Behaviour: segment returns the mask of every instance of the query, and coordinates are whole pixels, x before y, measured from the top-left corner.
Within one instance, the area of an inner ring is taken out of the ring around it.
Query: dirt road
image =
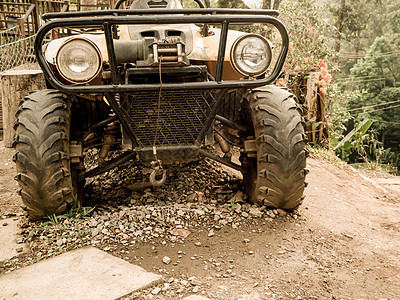
[[[105,241],[97,246],[102,249],[114,249],[111,253],[164,276],[165,282],[156,296],[151,289],[134,294],[128,298],[140,299],[147,298],[174,299],[196,293],[214,299],[396,299],[400,299],[400,201],[397,195],[393,194],[362,177],[347,166],[332,164],[325,160],[308,159],[309,169],[307,195],[298,215],[284,217],[255,219],[252,224],[244,223],[233,227],[228,224],[210,235],[210,227],[197,225],[186,239],[174,243],[142,242],[134,246],[117,244]],[[15,197],[14,168],[10,167],[11,151],[0,149],[0,168],[1,183],[0,190],[0,216],[6,212],[18,210],[19,199]],[[172,263],[166,264],[161,260],[167,255]]]
[[[280,218],[268,222],[258,221],[258,225],[242,226],[237,229],[225,227],[210,239],[205,231],[191,235],[184,244],[173,248],[157,245],[152,249],[144,244],[138,254],[144,259],[138,262],[146,268],[165,268],[172,274],[185,274],[199,278],[209,286],[206,295],[220,299],[246,299],[313,299],[400,299],[400,202],[395,196],[386,193],[346,167],[339,167],[322,160],[309,159],[308,164],[310,171],[308,178],[309,185],[306,191],[307,196],[300,210],[301,217],[297,219],[289,218]],[[185,255],[178,266],[165,267],[160,261],[161,256],[167,255],[176,260],[178,251],[185,251]],[[202,247],[194,246],[196,242],[201,242]],[[203,259],[191,259],[195,255]]]

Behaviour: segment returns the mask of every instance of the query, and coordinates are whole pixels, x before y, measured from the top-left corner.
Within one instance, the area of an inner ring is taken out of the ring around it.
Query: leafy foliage
[[[344,92],[340,90],[337,86],[330,86],[329,91],[329,97],[335,100],[333,101],[329,101],[330,105],[327,109],[327,116],[329,132],[329,142],[331,147],[334,148],[338,143],[338,142],[344,138],[344,133],[348,131],[348,129],[345,124],[347,124],[351,118],[350,113],[346,109],[345,105],[348,99],[352,98],[357,97],[357,93],[353,92]]]
[[[349,102],[347,106],[351,109],[362,107],[368,107],[356,112],[356,119],[369,118],[374,120],[374,126],[379,132],[380,139],[384,144],[386,148],[390,147],[396,151],[400,151],[399,143],[400,137],[398,133],[400,129],[400,123],[398,119],[400,111],[400,43],[397,35],[378,37],[373,45],[369,49],[365,58],[360,60],[351,70],[352,74],[358,82],[357,87],[362,92],[358,103]]]
[[[320,60],[329,61],[333,59],[335,54],[330,44],[329,37],[333,36],[333,32],[334,28],[324,19],[325,12],[325,8],[319,5],[313,0],[298,1],[300,2],[287,1],[283,1],[280,8],[280,18],[287,28],[290,40],[290,47],[285,66],[286,71],[290,73],[306,73],[318,69],[318,63]]]
[[[338,17],[340,8],[344,16],[343,26],[341,34],[343,51],[339,63],[342,72],[338,74],[342,90],[347,89],[354,90],[353,95],[344,101],[345,111],[350,112],[351,117],[344,125],[348,128],[352,128],[367,119],[373,121],[372,130],[352,140],[352,146],[343,157],[350,162],[355,162],[360,158],[366,161],[375,160],[379,162],[396,163],[396,156],[400,151],[400,123],[398,119],[400,112],[400,24],[399,18],[400,14],[400,3],[365,0],[346,1],[335,1],[330,3],[330,11],[334,19]],[[356,60],[360,56],[365,56]]]

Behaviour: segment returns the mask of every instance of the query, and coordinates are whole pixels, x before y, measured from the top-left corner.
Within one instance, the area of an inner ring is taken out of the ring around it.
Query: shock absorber
[[[99,155],[98,162],[98,166],[101,167],[105,165],[105,160],[107,157],[111,147],[112,143],[115,141],[116,137],[117,130],[119,130],[119,122],[115,121],[108,126],[104,135],[103,142],[103,144],[100,150]]]

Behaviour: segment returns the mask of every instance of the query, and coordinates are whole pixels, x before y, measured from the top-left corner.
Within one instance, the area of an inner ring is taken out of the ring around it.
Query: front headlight
[[[231,52],[231,60],[232,64],[236,70],[240,73],[244,75],[253,76],[257,76],[262,74],[266,71],[270,64],[272,59],[272,51],[269,42],[263,37],[259,35],[255,34],[250,34],[239,37],[235,42],[232,47]]]
[[[84,83],[88,82],[98,75],[101,69],[102,61],[100,51],[96,45],[92,41],[81,38],[73,38],[66,41],[59,49],[56,58],[56,65],[59,72],[64,78],[73,83]]]

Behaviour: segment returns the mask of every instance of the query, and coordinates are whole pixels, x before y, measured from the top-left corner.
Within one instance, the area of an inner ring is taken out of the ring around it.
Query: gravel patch
[[[271,221],[276,217],[297,218],[298,212],[284,214],[279,210],[272,210],[265,207],[257,207],[247,202],[247,198],[243,191],[241,180],[221,169],[215,162],[203,160],[183,166],[171,166],[167,168],[168,175],[166,184],[159,188],[147,188],[136,190],[137,184],[146,180],[149,170],[142,166],[134,164],[119,168],[87,181],[88,204],[95,209],[88,215],[83,214],[69,219],[66,215],[42,222],[30,223],[21,217],[22,242],[27,244],[29,250],[12,259],[0,263],[0,273],[5,273],[50,257],[87,245],[92,245],[127,260],[129,251],[122,249],[133,249],[144,243],[162,245],[177,243],[183,243],[188,236],[200,228],[205,229],[209,238],[213,239],[216,232],[226,226],[233,228],[254,224],[260,220]],[[195,278],[186,278],[184,274],[181,278],[168,277],[165,273],[166,282],[160,285],[130,296],[126,299],[134,299],[138,296],[151,299],[160,295],[180,298],[189,293],[204,295],[208,287]],[[171,258],[162,255],[162,262],[166,265],[173,264]],[[233,270],[229,269],[224,275],[228,278]],[[202,243],[198,242],[194,245],[202,248]],[[199,257],[193,256],[191,260],[196,261]],[[130,189],[131,185],[135,185],[135,190]],[[178,254],[181,258],[185,253]],[[253,255],[252,250],[247,255]]]

